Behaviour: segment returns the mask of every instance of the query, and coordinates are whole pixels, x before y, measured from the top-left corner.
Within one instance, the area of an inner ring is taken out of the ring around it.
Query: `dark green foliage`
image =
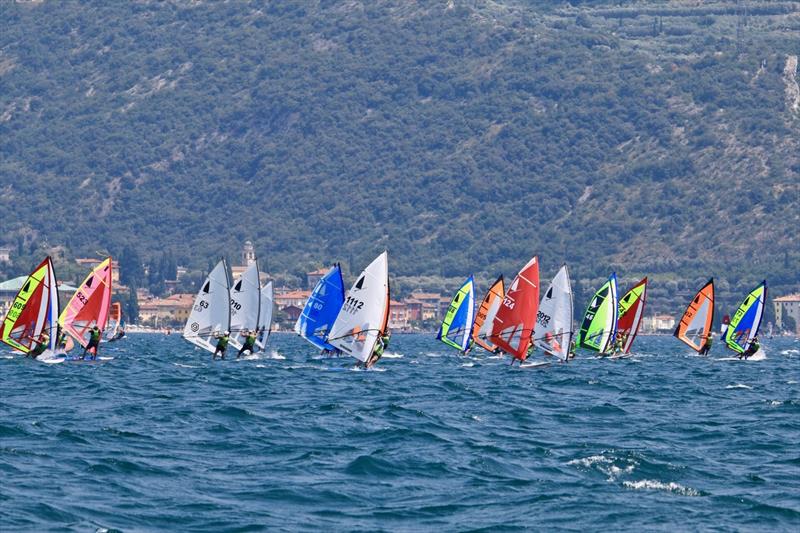
[[[137,300],[135,287],[131,286],[129,290],[123,306],[123,313],[126,321],[134,323],[138,320],[139,312],[138,300]]]
[[[566,261],[586,280],[608,275],[609,268],[674,275],[682,279],[736,271],[743,285],[766,276],[787,286],[798,283],[796,273],[783,266],[784,252],[795,266],[800,259],[796,236],[800,119],[787,108],[782,66],[800,47],[799,33],[782,30],[796,4],[779,2],[750,7],[761,24],[738,49],[735,42],[736,1],[693,7],[657,2],[640,9],[602,1],[578,2],[573,8],[550,2],[509,3],[502,8],[480,2],[430,3],[263,2],[257,3],[112,2],[88,5],[76,2],[0,3],[0,208],[5,214],[2,243],[22,248],[43,239],[83,255],[104,247],[119,255],[125,283],[145,285],[142,264],[163,279],[172,277],[178,262],[199,272],[251,239],[270,272],[302,279],[305,270],[340,259],[350,271],[357,271],[382,250],[389,249],[392,275],[462,277],[468,273],[512,273],[536,252],[548,269]]]

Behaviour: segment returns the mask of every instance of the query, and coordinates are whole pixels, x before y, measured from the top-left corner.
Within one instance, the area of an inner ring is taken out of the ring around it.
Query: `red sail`
[[[539,272],[538,259],[534,256],[525,266],[514,279],[505,296],[495,317],[490,338],[497,346],[517,359],[524,360],[527,355],[527,351],[535,324],[538,310],[539,296]]]

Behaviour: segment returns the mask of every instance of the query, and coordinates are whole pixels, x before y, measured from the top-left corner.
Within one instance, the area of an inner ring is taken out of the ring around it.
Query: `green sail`
[[[617,281],[615,273],[612,273],[607,282],[603,284],[593,296],[590,301],[582,322],[578,337],[578,346],[594,351],[605,353],[613,342],[616,331],[618,314],[617,291]]]

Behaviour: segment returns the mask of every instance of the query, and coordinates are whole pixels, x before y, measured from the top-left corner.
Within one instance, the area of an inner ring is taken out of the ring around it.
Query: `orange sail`
[[[100,263],[87,277],[70,300],[61,315],[59,322],[63,330],[71,336],[82,346],[86,346],[89,339],[89,330],[96,325],[102,333],[106,325],[109,314],[111,299],[112,269],[112,261],[110,257]]]
[[[493,322],[505,294],[503,277],[502,275],[491,285],[476,314],[472,332],[472,336],[474,343],[488,351],[493,352],[497,349],[496,345],[489,341]]]
[[[490,338],[497,346],[517,359],[524,360],[527,355],[527,349],[530,344],[537,316],[539,301],[539,270],[538,259],[534,256],[516,276],[502,302],[493,322],[492,331]]]
[[[695,296],[684,313],[673,335],[695,350],[699,352],[703,347],[712,327],[714,307],[714,283],[712,278]]]

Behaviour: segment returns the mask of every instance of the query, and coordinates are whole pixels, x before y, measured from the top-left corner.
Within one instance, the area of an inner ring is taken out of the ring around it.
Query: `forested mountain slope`
[[[0,240],[11,245],[64,244],[77,254],[134,244],[144,256],[172,249],[180,262],[204,268],[210,256],[235,252],[244,239],[252,239],[270,272],[295,272],[338,259],[358,270],[383,248],[389,248],[394,275],[459,277],[474,271],[488,277],[501,270],[510,274],[536,252],[548,271],[567,260],[575,276],[593,280],[613,269],[630,276],[648,272],[687,288],[713,274],[743,289],[765,276],[787,288],[797,283],[800,162],[800,97],[795,73],[800,46],[800,6],[790,2],[749,2],[747,11],[730,2],[585,2],[459,1],[315,1],[269,2],[0,3],[0,209],[4,215]]]

